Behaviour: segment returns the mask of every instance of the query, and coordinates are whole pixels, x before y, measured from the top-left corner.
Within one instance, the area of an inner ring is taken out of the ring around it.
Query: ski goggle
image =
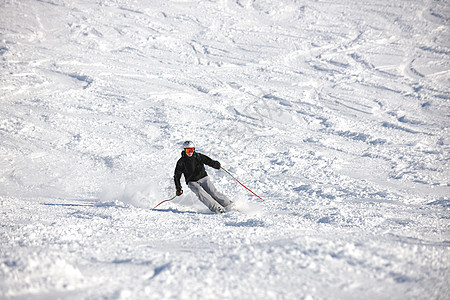
[[[185,148],[185,152],[188,154],[190,154],[194,152],[195,148]]]

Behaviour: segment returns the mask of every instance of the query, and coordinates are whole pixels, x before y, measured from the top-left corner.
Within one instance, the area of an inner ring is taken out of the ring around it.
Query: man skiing
[[[174,180],[176,188],[176,195],[180,196],[183,192],[180,180],[183,173],[184,175],[186,183],[190,189],[194,192],[201,202],[205,204],[211,211],[219,214],[224,213],[233,207],[233,202],[217,190],[211,181],[204,167],[205,164],[216,169],[220,169],[221,167],[219,162],[211,159],[207,156],[197,152],[195,152],[195,144],[191,141],[187,141],[182,144],[184,149],[181,154],[181,158],[177,162],[174,174]]]

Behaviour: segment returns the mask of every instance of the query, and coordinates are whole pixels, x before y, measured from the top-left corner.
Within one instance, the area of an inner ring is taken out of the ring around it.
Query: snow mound
[[[9,297],[16,297],[21,296],[32,297],[33,294],[53,292],[57,291],[62,292],[72,291],[85,285],[86,283],[84,277],[78,268],[69,263],[63,256],[58,254],[40,252],[42,253],[33,253],[23,256],[18,253],[10,256],[0,263],[0,273],[3,279],[1,285],[0,291],[2,296]]]

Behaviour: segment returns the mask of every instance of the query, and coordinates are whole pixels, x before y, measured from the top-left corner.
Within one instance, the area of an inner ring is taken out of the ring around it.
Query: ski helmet
[[[184,149],[189,148],[195,148],[195,146],[193,142],[191,141],[186,141],[183,143],[183,147]]]

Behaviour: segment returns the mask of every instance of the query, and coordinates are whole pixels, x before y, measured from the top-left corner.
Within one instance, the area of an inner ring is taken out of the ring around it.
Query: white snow
[[[448,299],[450,293],[449,252],[450,241],[449,194],[450,4],[445,0],[363,0],[359,1],[335,0],[167,0],[161,1],[89,0],[7,0],[0,2],[0,299]],[[184,140],[194,140],[198,151],[216,159],[237,178],[265,200],[259,200],[223,171],[207,169],[217,188],[234,200],[241,211],[215,216],[184,185],[185,194],[152,210],[157,203],[174,196],[173,172]]]

